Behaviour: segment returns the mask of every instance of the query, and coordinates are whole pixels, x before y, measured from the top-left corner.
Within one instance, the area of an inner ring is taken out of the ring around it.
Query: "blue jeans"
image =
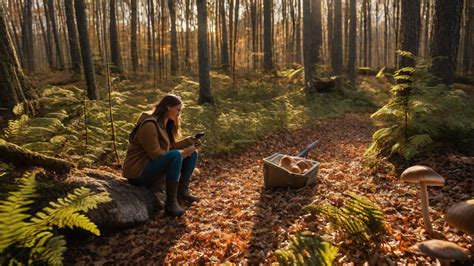
[[[139,177],[135,178],[130,182],[134,185],[151,186],[156,182],[158,178],[164,174],[166,174],[166,180],[168,181],[177,182],[181,179],[186,180],[190,179],[194,170],[196,166],[198,157],[198,153],[194,152],[189,156],[183,159],[179,150],[171,150],[166,153],[160,156],[156,159],[152,160],[146,164]]]

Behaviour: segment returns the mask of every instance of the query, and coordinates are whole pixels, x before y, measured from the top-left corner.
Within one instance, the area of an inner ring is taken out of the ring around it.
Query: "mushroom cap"
[[[284,167],[285,168],[289,167],[293,162],[293,159],[291,157],[287,156],[283,156],[280,160],[280,165]]]
[[[301,173],[302,172],[307,169],[309,168],[306,162],[304,161],[299,161],[298,163],[297,161],[297,166],[301,169]]]
[[[470,254],[469,250],[461,247],[454,243],[446,241],[433,239],[433,240],[424,241],[418,245],[418,249],[423,253],[431,257],[444,260],[464,260],[468,259]]]
[[[473,199],[458,203],[448,208],[445,217],[446,222],[456,228],[466,233],[470,234],[474,234],[474,199]]]
[[[401,179],[405,182],[412,183],[423,183],[429,186],[444,186],[445,179],[440,175],[430,168],[426,166],[419,165],[415,165],[406,169],[401,175]]]
[[[291,166],[291,170],[289,170],[293,173],[295,173],[299,174],[303,171],[295,164],[292,164]]]

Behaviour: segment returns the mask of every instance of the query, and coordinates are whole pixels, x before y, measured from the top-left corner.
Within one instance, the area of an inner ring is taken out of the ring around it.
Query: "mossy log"
[[[98,208],[90,211],[87,216],[103,231],[113,231],[119,229],[128,227],[145,222],[163,206],[160,197],[155,196],[151,189],[130,185],[126,179],[108,172],[104,171],[89,169],[85,169],[77,174],[73,174],[68,177],[67,182],[79,186],[85,186],[94,191],[101,192],[108,192],[113,201],[98,206]]]
[[[73,163],[63,160],[42,155],[28,150],[4,140],[0,139],[0,161],[12,164],[19,168],[28,167],[41,167],[54,173],[63,175],[60,179],[54,178],[49,178],[44,181],[48,183],[48,186],[43,186],[40,192],[40,197],[37,202],[38,206],[46,206],[47,202],[56,200],[56,198],[63,197],[69,192],[78,187],[83,186],[87,187],[96,192],[107,192],[113,200],[108,203],[99,205],[97,209],[89,211],[88,216],[102,231],[111,231],[128,227],[145,222],[155,213],[162,208],[164,200],[164,191],[162,179],[156,183],[156,187],[151,189],[130,185],[125,178],[115,175],[109,172],[91,169],[77,169]]]
[[[51,157],[39,154],[40,153],[33,152],[14,144],[0,139],[0,160],[7,163],[10,163],[18,167],[25,167],[34,166],[41,167],[47,170],[52,171],[58,174],[65,174],[70,173],[71,169],[75,167],[73,163],[64,160]]]

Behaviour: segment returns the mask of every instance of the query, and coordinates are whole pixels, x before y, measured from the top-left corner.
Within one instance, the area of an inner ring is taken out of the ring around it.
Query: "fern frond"
[[[33,204],[33,198],[36,197],[36,183],[34,174],[28,174],[20,179],[19,191],[11,192],[5,201],[0,202],[0,252],[12,244],[18,241],[23,237],[27,223],[24,221],[32,216],[26,213],[29,209],[28,205]]]
[[[38,212],[36,216],[32,218],[32,221],[37,224],[48,225],[54,225],[60,228],[68,227],[70,228],[79,227],[100,236],[99,231],[95,224],[88,219],[85,215],[77,213],[80,212],[85,212],[97,208],[97,204],[109,202],[111,199],[107,193],[96,194],[92,192],[88,188],[82,187],[76,189],[65,197],[59,199],[55,202],[50,202],[49,206],[44,208],[42,211]]]
[[[338,248],[324,241],[320,237],[302,236],[290,236],[290,246],[286,249],[279,249],[274,252],[275,255],[280,264],[285,265],[332,265],[333,262],[338,252]]]
[[[363,245],[369,244],[374,238],[379,236],[384,230],[384,221],[383,214],[379,207],[365,197],[357,195],[353,193],[347,193],[349,194],[344,194],[346,198],[344,208],[336,208],[335,206],[327,204],[323,205],[310,205],[305,207],[306,210],[313,214],[324,216],[338,231],[347,235],[351,239],[357,243]]]

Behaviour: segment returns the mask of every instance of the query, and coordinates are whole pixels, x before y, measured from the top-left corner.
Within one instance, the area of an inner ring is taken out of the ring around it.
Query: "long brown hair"
[[[158,121],[162,120],[165,116],[168,111],[168,107],[173,107],[182,104],[181,99],[177,95],[171,94],[166,94],[160,101],[156,106],[152,114]],[[169,119],[166,125],[165,125],[168,136],[172,144],[174,144],[176,139],[180,138],[180,133],[179,128],[180,130],[181,120],[179,114],[176,120]]]

